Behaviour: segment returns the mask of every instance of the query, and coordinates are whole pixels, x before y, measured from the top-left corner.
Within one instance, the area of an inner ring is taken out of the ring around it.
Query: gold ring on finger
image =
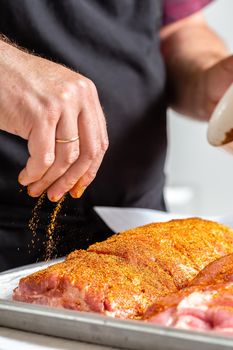
[[[56,139],[54,140],[58,143],[67,143],[74,142],[78,140],[79,140],[79,136],[74,137],[69,139]]]

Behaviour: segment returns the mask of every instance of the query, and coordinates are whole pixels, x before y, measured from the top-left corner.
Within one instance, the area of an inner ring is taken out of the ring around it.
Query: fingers
[[[86,172],[78,181],[75,185],[70,191],[71,196],[74,198],[80,198],[84,192],[87,187],[89,186],[96,176],[98,170],[102,162],[104,155],[105,154],[100,154],[96,159],[91,165]]]
[[[102,161],[105,152],[108,146],[108,140],[105,119],[99,101],[97,92],[93,83],[85,78],[80,81],[72,91],[71,99],[63,98],[60,110],[60,119],[57,119],[56,125],[52,127],[44,128],[40,125],[32,130],[28,143],[30,155],[26,168],[20,173],[20,183],[27,185],[30,196],[38,196],[46,190],[50,200],[54,201],[58,201],[66,192],[70,191],[74,197],[78,197],[80,192],[80,186],[84,188],[90,184],[94,178]],[[55,143],[55,139],[71,139],[79,135],[79,141],[64,143]]]
[[[31,196],[38,196],[42,193],[49,187],[69,169],[72,164],[76,161],[79,156],[79,139],[74,142],[64,143],[55,143],[55,161],[42,178],[38,181],[32,184],[28,187],[28,191]],[[78,134],[77,112],[76,109],[67,108],[61,117],[58,123],[56,133],[56,139],[71,139],[77,136]],[[59,193],[59,197],[63,195],[63,193]],[[57,198],[49,198],[53,201]]]
[[[72,192],[77,197],[76,189],[75,185],[85,174],[84,181],[80,183],[87,187],[94,178],[103,158],[107,145],[104,141],[103,133],[104,134],[105,121],[103,116],[101,121],[104,126],[100,125],[100,115],[101,106],[97,111],[96,104],[96,97],[94,94],[98,95],[93,90],[92,94],[92,98],[85,101],[80,115],[78,119],[79,138],[80,144],[80,155],[77,161],[68,169],[66,173],[55,182],[48,190],[48,194],[49,198],[53,198],[59,200],[63,194],[74,188]]]
[[[48,122],[43,123],[43,125],[35,123],[34,124],[28,140],[28,150],[30,155],[26,165],[24,169],[20,172],[19,177],[19,181],[22,185],[26,186],[40,179],[45,174],[49,167],[53,164],[55,157],[55,140],[56,120],[51,120]]]
[[[207,79],[207,94],[213,104],[214,103],[216,105],[227,89],[232,83],[233,81],[233,55],[231,55],[226,58],[221,60],[214,65],[209,68],[207,72],[208,72]]]
[[[98,129],[96,127],[95,118],[93,118],[93,110],[91,114],[90,110],[86,109],[79,115],[78,122],[79,135],[80,149],[80,155],[77,161],[68,169],[66,173],[55,182],[48,190],[48,197],[54,199],[54,201],[58,201],[64,193],[68,192],[75,184],[78,180],[87,170],[96,156],[96,143],[99,137],[98,133]]]
[[[96,176],[98,170],[102,162],[105,153],[108,147],[108,138],[106,126],[106,123],[103,111],[100,105],[99,100],[98,98],[95,98],[95,106],[96,114],[100,132],[100,153],[92,163],[86,172],[78,181],[75,185],[70,191],[71,196],[74,198],[80,198],[84,192],[87,187],[89,186]]]

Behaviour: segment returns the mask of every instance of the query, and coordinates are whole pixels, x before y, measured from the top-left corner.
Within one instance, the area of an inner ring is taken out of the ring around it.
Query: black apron
[[[93,80],[97,87],[107,120],[110,146],[96,178],[86,191],[81,199],[75,200],[67,198],[58,219],[57,244],[54,254],[58,256],[63,255],[76,248],[85,248],[91,243],[102,240],[111,234],[111,230],[94,213],[93,206],[141,207],[165,210],[163,196],[164,176],[163,171],[166,152],[166,118],[165,73],[164,66],[160,51],[159,33],[162,15],[162,1],[154,0],[25,0],[0,0],[0,32],[18,44],[44,57],[66,65]],[[43,259],[46,242],[45,228],[49,221],[49,215],[54,207],[48,200],[42,205],[36,242],[31,246],[32,234],[28,228],[28,222],[36,200],[28,197],[25,190],[21,191],[17,181],[18,174],[24,166],[28,156],[26,142],[20,138],[0,131],[0,270]]]

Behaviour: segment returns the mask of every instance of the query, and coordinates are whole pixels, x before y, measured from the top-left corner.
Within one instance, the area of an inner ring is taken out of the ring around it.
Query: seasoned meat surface
[[[138,318],[142,316],[148,306],[154,301],[157,296],[164,295],[170,291],[165,284],[154,276],[148,268],[137,268],[136,266],[130,265],[123,259],[119,257],[99,254],[78,250],[72,258],[69,257],[65,262],[60,263],[21,279],[19,286],[14,293],[13,299],[27,302],[71,309],[82,311],[90,311],[102,313],[117,317],[126,318]]]
[[[223,283],[228,281],[232,281],[233,283],[233,254],[228,255],[216,260],[208,265],[205,269],[201,270],[197,276],[189,283],[189,286],[196,285],[206,285],[206,286],[214,284]]]
[[[233,335],[233,253],[210,264],[204,269],[199,274],[190,284],[190,286],[179,291],[157,299],[155,303],[149,307],[145,314],[144,319],[159,325],[170,326],[183,329],[206,330],[219,332]]]
[[[142,318],[147,310],[147,317],[155,317],[160,312],[170,313],[184,297],[191,295],[196,292],[200,293],[206,288],[206,284],[200,286],[201,282],[195,282],[195,276],[197,281],[206,280],[210,283],[207,277],[198,273],[210,263],[228,254],[233,253],[233,230],[222,225],[212,222],[195,218],[190,219],[174,220],[164,223],[155,223],[123,232],[114,236],[103,242],[92,245],[87,251],[79,250],[75,251],[69,255],[64,262],[56,264],[44,270],[35,273],[20,280],[19,286],[15,289],[13,297],[16,300],[83,311],[92,311],[116,317],[138,319]],[[213,273],[216,269],[210,265],[206,269],[211,276],[210,280],[220,278],[219,273]],[[220,271],[225,264],[217,262]],[[228,259],[233,259],[230,255]]]
[[[93,245],[89,247],[88,251],[94,251],[98,253],[116,255],[124,258],[131,264],[138,266],[147,266],[158,275],[157,271],[162,270],[164,275],[167,280],[172,280],[178,289],[185,287],[205,266],[217,259],[227,254],[233,253],[233,230],[220,224],[213,222],[196,218],[174,220],[163,223],[154,223],[120,233],[113,236],[102,242]]]

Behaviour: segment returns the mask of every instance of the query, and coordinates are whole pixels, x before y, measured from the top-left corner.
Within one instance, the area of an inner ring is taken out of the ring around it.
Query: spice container
[[[227,90],[215,108],[209,121],[207,137],[210,144],[214,146],[222,146],[233,153],[233,83]]]

